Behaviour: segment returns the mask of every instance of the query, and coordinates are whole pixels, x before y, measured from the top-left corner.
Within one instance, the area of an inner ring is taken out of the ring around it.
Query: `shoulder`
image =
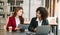
[[[49,23],[47,19],[46,20],[42,20],[44,21],[42,22]]]
[[[33,17],[32,20],[36,20],[37,18],[38,17]]]
[[[45,20],[43,20],[43,25],[49,25],[49,23],[47,19]]]
[[[42,20],[44,21],[48,21],[48,19],[44,19],[46,20]]]
[[[49,24],[48,20],[46,18],[45,23]]]
[[[47,18],[46,20],[43,21],[48,22]]]
[[[13,19],[14,17],[15,16],[11,16],[10,18],[9,16],[9,19]]]

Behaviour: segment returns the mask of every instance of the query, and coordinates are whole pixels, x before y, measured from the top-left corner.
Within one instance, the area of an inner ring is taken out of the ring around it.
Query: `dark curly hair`
[[[42,20],[46,20],[46,19],[48,16],[48,12],[46,8],[42,7],[38,7],[36,10],[37,13],[39,11],[41,15]]]

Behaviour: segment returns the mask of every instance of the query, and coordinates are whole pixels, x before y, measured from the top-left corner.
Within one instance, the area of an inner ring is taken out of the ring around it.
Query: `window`
[[[15,5],[15,0],[8,0],[8,3],[12,4],[10,5]]]
[[[16,7],[19,6],[19,7],[23,5],[20,4],[23,4],[23,0],[8,0],[8,3],[10,3],[10,12],[14,12],[15,5]]]

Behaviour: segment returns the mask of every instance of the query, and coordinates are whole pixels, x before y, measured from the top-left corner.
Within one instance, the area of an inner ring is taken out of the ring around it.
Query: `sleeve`
[[[28,30],[33,32],[34,30],[34,20],[33,17],[28,28]]]
[[[11,26],[11,19],[10,16],[7,24],[6,29],[9,30],[9,28],[7,27]]]

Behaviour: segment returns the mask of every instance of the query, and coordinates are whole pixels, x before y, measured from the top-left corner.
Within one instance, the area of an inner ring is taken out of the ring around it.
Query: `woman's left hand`
[[[16,27],[15,30],[17,30],[21,29],[21,27]]]
[[[17,28],[16,26],[15,30],[19,30],[18,26]]]

